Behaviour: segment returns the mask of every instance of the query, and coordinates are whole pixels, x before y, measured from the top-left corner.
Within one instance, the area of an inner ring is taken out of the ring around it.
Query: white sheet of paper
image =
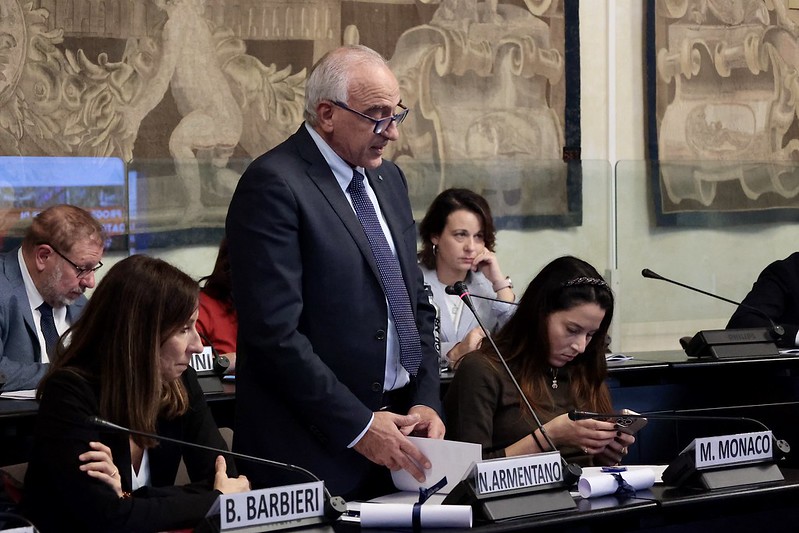
[[[412,527],[413,504],[362,503],[360,507],[360,515],[361,527],[390,527],[408,528]],[[445,528],[449,527],[468,528],[472,527],[472,508],[467,505],[423,505],[420,514],[420,520],[422,528]]]
[[[24,390],[12,391],[4,392],[0,393],[0,398],[8,399],[25,400],[31,400],[36,398],[36,389],[31,389],[29,390]]]
[[[425,470],[426,482],[420,483],[404,470],[392,472],[392,480],[397,489],[403,491],[410,491],[418,493],[420,487],[428,488],[447,476],[447,485],[438,492],[448,494],[458,483],[472,464],[482,459],[482,453],[480,444],[416,437],[407,437],[431,461],[432,469]]]

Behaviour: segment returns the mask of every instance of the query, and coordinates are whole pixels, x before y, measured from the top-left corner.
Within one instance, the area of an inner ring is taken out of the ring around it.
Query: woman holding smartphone
[[[533,279],[521,299],[516,312],[494,338],[516,379],[541,420],[548,435],[562,455],[584,465],[620,463],[635,439],[611,422],[596,420],[571,421],[567,412],[574,409],[602,412],[611,412],[610,394],[606,382],[605,340],[613,313],[614,299],[608,285],[591,265],[574,257],[567,256],[552,261]],[[484,459],[550,451],[550,446],[536,425],[489,342],[483,343],[480,349],[463,357],[446,395],[444,405],[447,418],[448,438],[482,444]]]

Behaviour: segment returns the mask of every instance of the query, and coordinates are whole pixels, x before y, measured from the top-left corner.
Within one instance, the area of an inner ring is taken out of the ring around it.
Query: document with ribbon
[[[611,471],[598,470],[583,475],[578,482],[578,490],[581,497],[586,498],[610,495],[633,496],[637,491],[651,488],[655,483],[657,475],[654,469],[646,468],[634,469],[618,468]]]

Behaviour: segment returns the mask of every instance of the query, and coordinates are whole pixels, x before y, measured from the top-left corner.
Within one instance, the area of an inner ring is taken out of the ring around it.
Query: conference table
[[[762,430],[748,419],[753,418],[769,427],[779,437],[799,448],[799,354],[724,361],[690,358],[680,351],[631,353],[632,359],[609,363],[609,384],[615,408],[630,408],[639,412],[671,414],[687,417],[697,414],[732,417],[717,423],[682,420],[652,420],[640,431],[626,461],[631,464],[668,464],[695,437]],[[577,509],[493,523],[477,523],[473,529],[482,533],[500,533],[520,531],[701,531],[750,531],[765,528],[792,530],[799,518],[799,472],[794,452],[779,463],[785,479],[777,482],[712,491],[656,486],[625,500],[612,496],[577,501]],[[37,409],[35,400],[0,400],[0,431],[23,437],[31,428]],[[231,425],[235,402],[235,383],[224,383],[221,391],[206,396],[220,426]],[[348,533],[361,527],[339,522],[322,530]],[[442,394],[452,378],[446,372],[442,377]],[[13,463],[0,456],[0,464]]]
[[[686,356],[681,350],[633,353],[631,359],[609,363],[608,383],[615,409],[628,408],[638,412],[681,415],[687,417],[695,414],[734,417],[728,421],[708,422],[653,420],[637,435],[637,443],[630,450],[627,462],[634,464],[666,464],[694,438],[719,434],[758,431],[763,428],[742,418],[752,418],[765,424],[778,437],[799,448],[799,392],[799,354],[729,360],[698,359]],[[24,435],[30,430],[38,404],[33,400],[0,400],[0,435]],[[219,427],[233,427],[235,404],[235,382],[225,382],[206,397]],[[442,374],[442,396],[453,376],[450,371]],[[799,451],[788,457],[790,466],[799,466]],[[0,464],[17,461],[18,457],[9,462],[3,449],[0,453]]]
[[[524,531],[570,533],[640,532],[673,533],[711,533],[717,531],[727,533],[749,533],[753,531],[795,531],[799,522],[799,469],[781,468],[785,480],[755,485],[748,485],[713,491],[669,487],[657,484],[649,490],[639,491],[629,497],[609,496],[585,499],[575,496],[575,509],[515,518],[503,521],[491,522],[475,520],[471,529],[461,528],[440,529],[441,533],[514,533]],[[345,522],[340,520],[329,525],[308,527],[296,530],[319,533],[354,533],[363,532],[384,533],[413,530],[396,528],[361,528],[357,522]],[[254,526],[246,529],[247,533],[269,530]],[[213,529],[203,527],[199,530],[204,533]]]

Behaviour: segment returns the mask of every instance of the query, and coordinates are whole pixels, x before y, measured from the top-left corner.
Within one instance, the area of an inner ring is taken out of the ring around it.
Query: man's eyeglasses
[[[333,104],[360,116],[374,123],[374,133],[379,135],[389,127],[392,122],[396,122],[397,126],[398,126],[405,120],[410,110],[400,102],[398,106],[403,110],[398,113],[388,117],[377,119],[348,107],[347,105],[339,101],[332,101]]]
[[[89,275],[91,273],[95,272],[100,269],[104,264],[100,261],[98,264],[92,268],[87,269],[76,264],[68,258],[52,245],[48,243],[46,244],[57,254],[74,268],[77,272],[77,278],[82,279]]]

